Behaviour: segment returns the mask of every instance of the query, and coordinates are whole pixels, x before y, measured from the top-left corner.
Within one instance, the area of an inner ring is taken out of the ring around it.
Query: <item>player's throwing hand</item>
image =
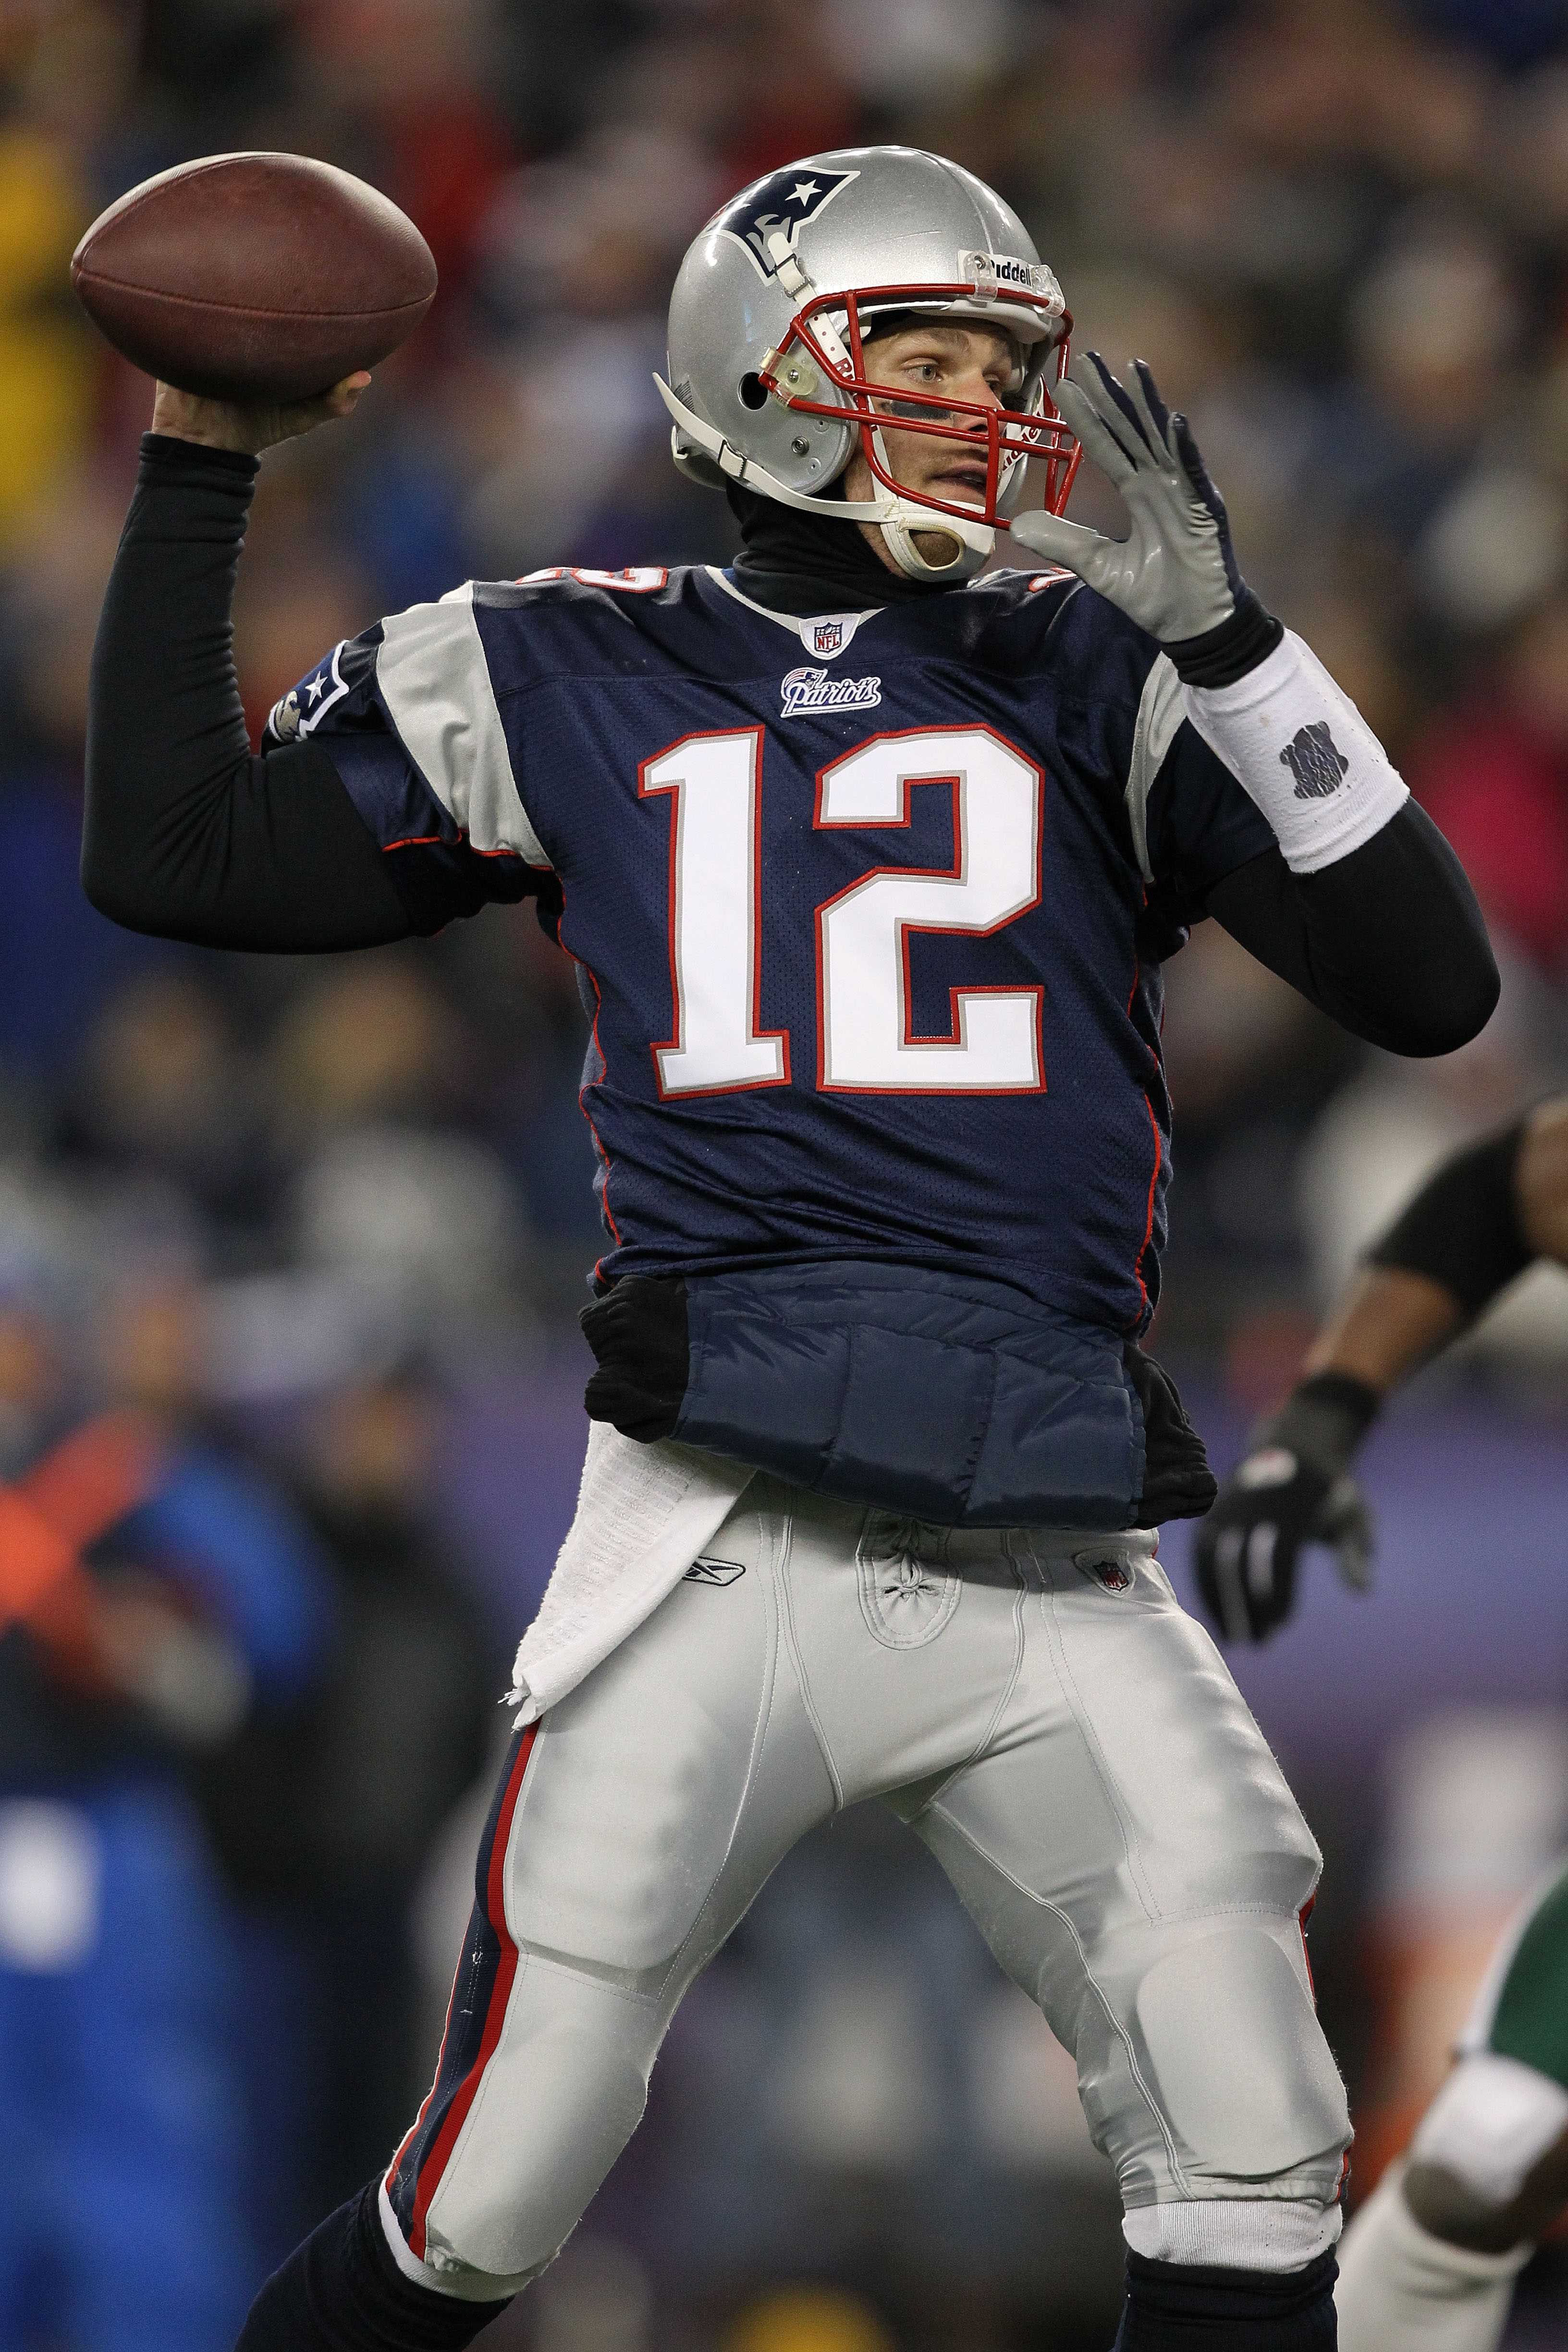
[[[1053,389],[1056,407],[1121,496],[1132,523],[1129,538],[1120,541],[1050,513],[1023,513],[1011,524],[1014,540],[1028,551],[1071,570],[1164,645],[1205,636],[1258,603],[1237,570],[1225,505],[1204,464],[1184,415],[1169,412],[1145,363],[1135,361],[1121,383],[1096,352],[1088,353],[1090,373],[1064,380]]]
[[[235,453],[256,456],[279,444],[352,414],[372,377],[363,369],[348,375],[323,394],[296,402],[244,404],[214,399],[188,393],[161,381],[157,386],[151,430],[160,435]]]

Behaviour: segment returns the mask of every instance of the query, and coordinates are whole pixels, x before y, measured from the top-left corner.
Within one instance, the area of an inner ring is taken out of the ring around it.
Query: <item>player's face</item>
[[[949,394],[954,401],[1000,408],[1019,376],[1017,344],[1007,332],[982,325],[934,322],[904,328],[866,344],[865,375],[871,383],[928,395]],[[882,432],[890,472],[910,491],[963,504],[984,505],[986,481],[985,456],[970,442],[950,441],[928,433],[901,433],[885,425]],[[864,456],[858,453],[843,477],[843,495],[855,500],[875,494],[871,470]],[[900,403],[892,398],[875,403],[881,415],[891,419],[900,415]],[[931,420],[936,413],[923,404],[907,406],[901,413]]]

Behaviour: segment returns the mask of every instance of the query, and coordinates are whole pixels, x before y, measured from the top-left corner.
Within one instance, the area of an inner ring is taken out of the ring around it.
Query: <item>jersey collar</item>
[[[774,610],[747,594],[719,566],[703,566],[705,572],[721,591],[741,604],[795,635],[814,659],[829,660],[847,648],[859,625],[878,615],[884,608],[877,605],[847,612],[800,614]],[[813,584],[794,576],[780,582],[795,594]]]

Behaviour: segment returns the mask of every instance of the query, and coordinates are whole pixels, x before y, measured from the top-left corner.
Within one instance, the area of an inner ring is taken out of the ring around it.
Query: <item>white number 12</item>
[[[877,735],[821,772],[814,822],[819,828],[908,826],[912,784],[948,783],[954,799],[954,861],[952,870],[880,866],[817,908],[818,1087],[829,1091],[918,1093],[1043,1091],[1040,986],[952,988],[949,1035],[921,1038],[911,1034],[909,935],[916,931],[990,935],[1039,903],[1042,772],[992,730],[981,726]],[[788,1033],[760,1033],[760,729],[684,737],[639,770],[639,794],[672,793],[669,945],[675,1017],[673,1039],[653,1050],[664,1097],[788,1083]]]

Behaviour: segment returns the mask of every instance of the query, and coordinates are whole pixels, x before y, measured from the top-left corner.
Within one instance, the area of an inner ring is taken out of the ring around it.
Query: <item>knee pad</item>
[[[557,2249],[523,2271],[503,2273],[489,2273],[461,2259],[440,2244],[428,2249],[434,2259],[423,2259],[409,2248],[383,2179],[377,2192],[377,2220],[387,2255],[403,2279],[446,2298],[470,2304],[490,2304],[511,2298],[547,2267]]]
[[[1351,2131],[1345,2093],[1298,1965],[1265,1927],[1235,1926],[1200,1936],[1159,1960],[1139,1985],[1135,2007],[1150,2092],[1173,2144],[1173,2159],[1180,2185],[1189,2196],[1247,2200],[1271,2197],[1327,2208],[1334,2204]]]
[[[1535,2164],[1568,2128],[1568,2091],[1550,2077],[1510,2058],[1483,2051],[1460,2059],[1416,2129],[1411,2147],[1411,2161],[1437,2167],[1454,2176],[1486,2205],[1500,2207],[1511,2204]]]

